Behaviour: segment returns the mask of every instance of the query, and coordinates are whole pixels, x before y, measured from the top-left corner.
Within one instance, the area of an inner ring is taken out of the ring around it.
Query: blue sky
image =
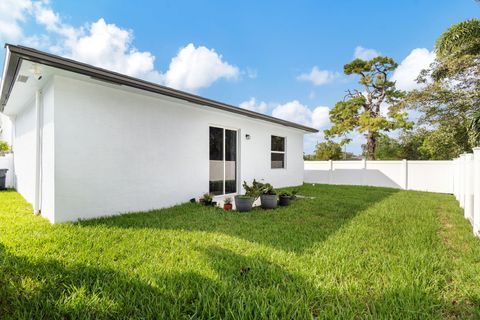
[[[402,65],[395,78],[401,87],[408,90],[416,86],[413,81],[417,72],[435,57],[432,49],[436,38],[453,23],[479,16],[480,4],[472,0],[335,1],[103,1],[65,1],[3,0],[0,4],[0,41],[24,44],[188,91],[204,96],[316,127],[322,130],[328,127],[328,109],[344,96],[345,89],[355,87],[356,79],[342,76],[342,66],[356,56],[371,57],[378,54],[391,56]],[[311,152],[316,141],[322,138],[320,134],[305,138],[305,152]],[[362,136],[356,135],[349,151],[359,152]]]

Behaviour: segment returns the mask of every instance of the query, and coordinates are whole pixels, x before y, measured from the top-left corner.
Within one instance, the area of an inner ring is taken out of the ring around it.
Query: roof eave
[[[81,74],[107,81],[140,89],[172,97],[197,104],[207,106],[261,120],[299,129],[303,131],[313,133],[319,130],[288,121],[276,118],[209,99],[139,79],[108,70],[96,67],[69,59],[50,54],[26,47],[6,44],[7,54],[5,61],[4,74],[2,81],[0,100],[0,111],[2,112],[7,102],[19,69],[22,59]]]
[[[11,45],[5,44],[6,52],[5,56],[3,74],[0,89],[0,112],[3,112],[4,108],[8,101],[11,91],[13,88],[14,80],[18,73],[21,63],[20,57],[17,55],[12,53],[10,49]]]

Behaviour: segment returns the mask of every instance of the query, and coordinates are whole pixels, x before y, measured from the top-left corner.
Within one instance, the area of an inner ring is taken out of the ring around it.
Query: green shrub
[[[265,183],[261,189],[262,193],[262,194],[267,195],[276,195],[276,192],[272,185],[269,183]]]
[[[10,147],[7,142],[4,141],[0,141],[0,153],[6,153],[10,152]]]
[[[246,181],[243,182],[243,187],[245,190],[245,195],[249,197],[254,197],[256,200],[259,196],[263,194],[270,195],[275,195],[276,193],[275,189],[273,187],[270,183],[264,183],[260,182],[255,179],[254,179],[251,185],[248,185]]]

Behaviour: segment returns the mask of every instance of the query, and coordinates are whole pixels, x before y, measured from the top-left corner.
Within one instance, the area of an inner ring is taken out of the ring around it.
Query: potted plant
[[[277,207],[277,195],[272,185],[268,183],[265,183],[261,189],[261,197],[260,195],[261,203],[261,207],[265,209],[272,209]]]
[[[251,211],[255,198],[251,196],[247,195],[236,195],[235,198],[235,206],[237,211],[242,212],[246,212]]]
[[[232,210],[232,206],[233,208],[231,201],[232,201],[230,197],[228,197],[224,199],[224,210],[228,211]]]
[[[236,210],[240,212],[246,212],[251,211],[254,202],[259,196],[261,192],[259,187],[264,184],[257,182],[254,178],[252,185],[248,185],[245,180],[242,187],[246,190],[244,195],[238,195],[234,197]]]
[[[292,190],[290,197],[290,200],[293,201],[297,199],[297,196],[298,190]]]
[[[206,206],[211,206],[215,204],[213,201],[213,195],[210,193],[205,193],[200,200],[200,203]]]
[[[282,206],[288,206],[290,202],[291,198],[291,194],[287,192],[284,192],[279,195],[279,205]]]

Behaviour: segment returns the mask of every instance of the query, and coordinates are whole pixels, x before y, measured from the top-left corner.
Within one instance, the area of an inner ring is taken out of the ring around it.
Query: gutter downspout
[[[11,147],[11,170],[12,168],[11,177],[12,188],[17,189],[16,173],[15,166],[15,151],[16,123],[16,116],[10,116],[11,126],[11,141],[10,139]]]
[[[35,110],[36,114],[35,135],[36,139],[35,148],[35,180],[34,189],[35,193],[34,202],[34,214],[39,215],[41,212],[41,173],[42,165],[41,167],[42,147],[42,129],[43,125],[42,108],[42,93],[40,89],[37,89],[35,93]]]

